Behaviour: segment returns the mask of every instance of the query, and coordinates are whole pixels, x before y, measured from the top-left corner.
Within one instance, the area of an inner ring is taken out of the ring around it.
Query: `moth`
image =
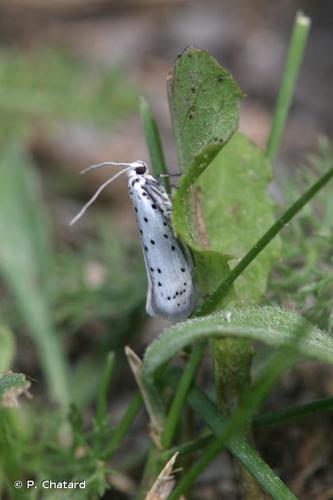
[[[148,165],[143,161],[139,160],[131,163],[124,163],[106,162],[89,167],[82,172],[108,165],[126,167],[102,184],[94,195],[71,222],[72,226],[95,200],[102,190],[119,176],[126,172],[128,179],[128,191],[135,213],[146,268],[148,284],[146,310],[149,315],[162,317],[172,320],[181,320],[187,318],[191,313],[194,307],[195,297],[193,279],[193,263],[189,252],[175,236],[172,229],[171,216],[172,205],[170,197],[163,187],[149,172]]]

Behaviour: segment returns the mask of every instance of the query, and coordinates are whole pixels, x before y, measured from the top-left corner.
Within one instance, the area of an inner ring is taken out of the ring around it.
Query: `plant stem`
[[[313,401],[309,403],[304,404],[291,407],[274,412],[264,414],[255,418],[253,422],[254,427],[262,427],[278,425],[284,424],[284,423],[296,420],[300,418],[308,416],[314,413],[321,412],[333,409],[333,397],[328,397],[322,399]]]
[[[211,348],[214,365],[214,375],[219,411],[226,417],[232,415],[239,404],[240,395],[245,393],[249,389],[251,378],[251,366],[253,354],[252,342],[242,339],[227,338],[220,340],[215,340],[211,342]],[[257,482],[242,465],[238,468],[239,478],[246,500],[258,500],[263,497],[263,493]],[[243,438],[252,443],[254,443],[250,419],[243,430],[242,434]]]
[[[167,168],[164,156],[159,132],[156,121],[146,100],[142,97],[140,97],[139,106],[141,121],[143,127],[145,138],[149,153],[151,162],[152,170],[155,177],[163,174],[167,174]],[[162,181],[167,192],[170,192],[170,185],[168,177],[163,177]]]
[[[308,332],[308,324],[301,322],[288,343],[280,348],[277,352],[272,355],[252,388],[244,394],[239,405],[228,420],[224,422],[224,418],[220,416],[220,423],[217,419],[218,412],[214,409],[214,405],[206,398],[206,404],[201,400],[205,397],[195,388],[191,389],[188,400],[195,410],[207,423],[217,438],[204,452],[192,468],[186,473],[173,492],[168,500],[174,500],[186,492],[195,480],[225,446],[234,454],[232,445],[247,447],[247,452],[240,455],[236,453],[236,457],[255,478],[263,489],[276,500],[297,498],[292,493],[260,457],[256,457],[256,452],[241,434],[242,429],[244,429],[265,397],[269,392],[281,374],[297,360],[297,354],[298,346]],[[262,462],[254,465],[253,460]]]
[[[186,473],[170,496],[168,500],[176,500],[190,488],[196,479],[213,459],[221,450],[221,434],[226,435],[225,430],[227,419],[219,412],[214,404],[198,387],[194,387],[189,391],[188,402],[193,409],[204,421],[212,431],[215,437],[205,449],[204,453],[195,464],[191,470]],[[272,498],[279,499],[295,499],[294,495],[248,442],[244,437],[240,436],[232,437],[229,434],[229,439],[225,439],[225,446],[237,459],[256,479]]]
[[[268,230],[256,243],[235,267],[217,289],[198,310],[195,315],[198,316],[204,316],[214,311],[215,307],[219,302],[222,296],[226,294],[234,282],[251,263],[264,249],[281,230],[284,226],[290,222],[293,218],[315,195],[319,191],[324,187],[333,176],[333,168],[331,168],[316,182],[292,205],[287,209],[284,213]]]
[[[114,362],[114,354],[112,351],[108,353],[102,379],[99,390],[97,405],[96,418],[96,423],[98,427],[102,427],[106,420],[106,408],[108,391],[112,370]]]
[[[294,91],[295,86],[306,43],[309,33],[311,22],[309,18],[305,16],[301,12],[297,12],[295,19],[290,43],[289,44],[288,53],[284,69],[282,78],[270,133],[266,149],[267,156],[272,163],[275,159],[285,124]]]
[[[209,433],[210,434],[205,435],[200,438],[191,440],[184,443],[178,446],[173,446],[175,447],[170,448],[161,454],[161,460],[164,462],[168,460],[177,452],[182,456],[199,450],[205,447],[212,442],[213,438],[213,434]]]
[[[194,347],[190,355],[190,357],[183,372],[179,382],[169,411],[165,423],[162,439],[162,445],[164,449],[168,449],[171,445],[183,406],[184,402],[186,398],[194,376],[202,357],[205,347],[205,342]]]

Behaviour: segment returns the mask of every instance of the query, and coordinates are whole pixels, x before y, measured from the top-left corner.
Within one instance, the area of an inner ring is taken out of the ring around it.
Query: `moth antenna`
[[[92,165],[91,165],[80,171],[81,176],[82,175],[91,170],[106,166],[126,166],[128,167],[132,165],[132,163],[112,162],[109,161],[100,163]]]
[[[84,214],[91,204],[96,200],[99,195],[104,189],[107,186],[112,182],[118,177],[130,169],[132,164],[128,164],[131,165],[124,169],[117,173],[102,184],[97,190],[91,198],[83,207],[77,215],[70,221],[69,225],[71,226],[75,224]]]

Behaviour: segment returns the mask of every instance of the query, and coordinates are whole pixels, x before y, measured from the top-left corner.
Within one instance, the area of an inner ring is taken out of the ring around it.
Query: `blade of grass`
[[[108,353],[104,370],[99,390],[97,403],[96,420],[96,424],[98,427],[102,427],[106,421],[106,411],[108,391],[115,356],[112,351]]]
[[[274,498],[295,498],[292,494],[280,479],[263,460],[254,448],[242,437],[234,437],[226,442],[226,447],[243,465],[249,471],[253,474],[260,483],[266,481],[266,487],[268,492],[278,495]],[[206,450],[210,451],[211,447],[215,446],[217,437],[219,437],[227,421],[225,417],[220,413],[215,405],[199,387],[195,386],[189,391],[188,402],[192,408],[203,420],[213,433],[213,437],[206,436],[193,442],[186,443],[181,447],[177,447],[173,448],[166,453],[177,451],[185,453],[199,449],[201,445],[206,445]],[[188,488],[205,467],[205,463],[203,469],[196,470],[192,470],[191,475],[187,476],[188,482]],[[178,484],[173,497],[169,497],[173,500],[177,498],[180,493]],[[172,385],[180,376],[177,373],[174,381],[172,377],[168,378]]]
[[[23,320],[31,337],[35,344],[41,366],[48,386],[50,398],[62,407],[66,407],[69,402],[67,365],[61,338],[55,328],[50,308],[48,288],[53,271],[52,257],[50,249],[50,241],[48,231],[48,223],[45,217],[45,210],[38,191],[38,179],[29,160],[18,147],[10,144],[1,151],[0,162],[0,233],[1,237],[0,258],[0,273],[15,302],[15,306],[18,313]]]
[[[270,133],[267,145],[266,152],[267,156],[272,163],[275,159],[287,117],[300,67],[311,24],[310,19],[300,12],[297,12],[294,23],[291,39],[289,46],[288,53],[284,69],[278,97]]]
[[[225,426],[225,418],[220,414],[215,406],[200,390],[192,389],[188,400],[190,405],[205,421],[208,426],[213,430],[214,438],[210,442],[202,455],[189,472],[187,472],[177,486],[169,500],[174,500],[190,488],[194,481],[221,450],[221,433]],[[277,475],[261,457],[245,438],[237,436],[228,440],[225,444],[226,447],[234,456],[255,478],[264,490],[274,499],[293,499],[297,498],[293,494]]]
[[[192,453],[201,449],[205,447],[212,442],[213,438],[213,434],[209,433],[208,435],[203,436],[200,438],[191,440],[184,443],[178,446],[175,446],[167,450],[160,455],[161,460],[166,460],[170,457],[176,452],[179,452],[183,456],[187,454]]]
[[[119,446],[121,441],[127,434],[129,428],[140,409],[142,405],[142,397],[140,393],[137,393],[133,398],[127,408],[124,415],[114,430],[110,441],[108,445],[103,454],[104,460],[109,460],[113,455],[115,451]]]
[[[163,404],[157,389],[152,380],[144,371],[141,359],[135,354],[133,350],[126,346],[125,348],[125,352],[133,374],[135,378],[143,398],[144,404],[150,419],[151,427],[151,436],[158,448],[160,446],[160,442],[164,427],[165,415]]]
[[[253,422],[254,426],[259,428],[268,426],[281,425],[287,422],[294,421],[303,417],[309,416],[316,413],[327,411],[333,409],[333,397],[328,397],[322,399],[316,400],[305,404],[294,406],[274,412],[269,413],[261,415],[255,418]]]
[[[168,449],[171,445],[183,407],[186,398],[193,379],[203,355],[206,343],[201,343],[194,347],[191,353],[188,361],[177,386],[175,394],[166,419],[164,427],[164,431],[162,437],[162,444],[163,448]]]
[[[163,151],[159,132],[156,121],[146,100],[142,97],[140,97],[139,106],[140,116],[149,153],[152,167],[152,170],[155,177],[168,173]],[[167,192],[170,192],[170,185],[168,177],[162,177],[162,181]]]
[[[194,316],[203,316],[213,312],[216,306],[220,303],[221,297],[226,294],[234,282],[240,275],[263,250],[280,231],[287,224],[292,220],[295,216],[315,195],[319,191],[326,185],[333,176],[333,168],[331,168],[316,182],[293,204],[287,209],[284,213],[266,232],[256,243],[235,267],[217,289],[202,305],[196,312]]]

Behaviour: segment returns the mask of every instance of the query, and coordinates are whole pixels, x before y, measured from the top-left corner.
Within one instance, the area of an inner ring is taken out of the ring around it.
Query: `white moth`
[[[80,218],[104,188],[116,178],[125,172],[127,173],[129,195],[134,208],[145,262],[148,284],[146,307],[147,313],[153,316],[160,316],[168,319],[179,320],[187,318],[192,312],[194,305],[194,290],[192,274],[193,269],[192,260],[180,242],[173,234],[171,220],[171,199],[162,185],[158,183],[154,177],[150,175],[147,164],[142,161],[136,161],[132,163],[122,163],[106,162],[89,167],[83,172],[106,165],[126,166],[127,167],[105,182],[71,222],[71,226]]]

